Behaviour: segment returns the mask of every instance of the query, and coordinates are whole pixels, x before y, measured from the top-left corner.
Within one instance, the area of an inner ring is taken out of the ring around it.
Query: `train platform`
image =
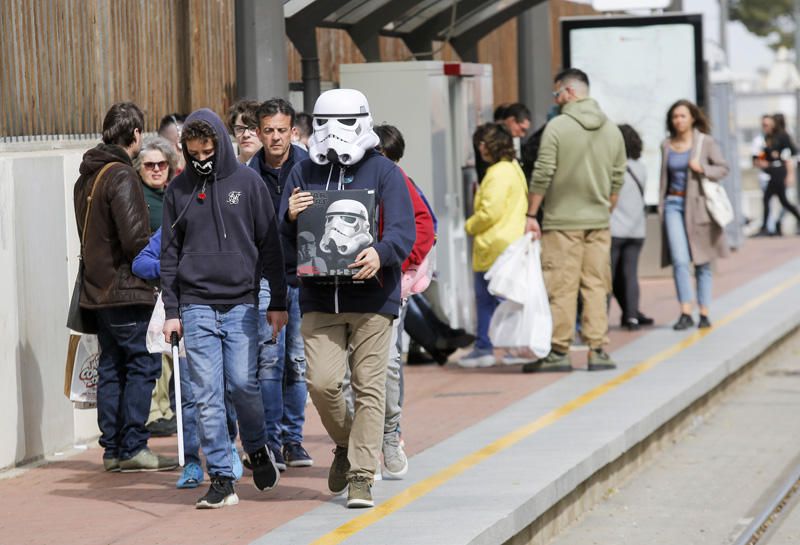
[[[419,545],[490,545],[545,542],[554,525],[579,509],[582,495],[602,493],[603,470],[628,455],[692,405],[800,325],[800,237],[750,239],[732,258],[719,262],[714,280],[713,329],[676,332],[670,326],[679,314],[671,278],[643,279],[641,311],[656,318],[656,325],[633,333],[620,329],[618,309],[612,307],[610,351],[620,365],[615,371],[585,373],[586,352],[578,347],[571,353],[575,372],[522,375],[518,365],[466,370],[454,365],[406,366],[405,401],[402,429],[411,468],[403,481],[378,481],[373,490],[377,507],[365,510],[346,510],[343,498],[331,498],[325,487],[333,448],[312,405],[308,405],[305,445],[316,462],[312,468],[288,468],[275,491],[258,493],[246,473],[237,490],[241,500],[237,506],[214,511],[196,511],[192,504],[206,489],[175,490],[176,473],[109,474],[102,471],[102,451],[93,444],[50,456],[42,463],[0,474],[0,543],[11,545],[87,544],[272,545],[332,544]],[[150,440],[153,449],[168,455],[176,451],[175,437]]]

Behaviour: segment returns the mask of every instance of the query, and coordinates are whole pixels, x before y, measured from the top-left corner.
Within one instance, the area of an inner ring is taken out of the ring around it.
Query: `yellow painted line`
[[[466,456],[435,474],[413,485],[362,515],[355,518],[316,540],[310,545],[336,545],[422,497],[481,462],[545,428],[609,392],[695,344],[714,330],[728,324],[800,282],[799,274],[774,287],[723,317],[711,328],[695,332],[674,345],[646,359],[620,375],[602,384],[531,422],[511,432],[505,436]]]

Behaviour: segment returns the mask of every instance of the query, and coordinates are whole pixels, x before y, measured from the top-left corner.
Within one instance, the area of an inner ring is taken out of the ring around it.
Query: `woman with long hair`
[[[527,207],[527,185],[525,177],[517,160],[511,133],[504,126],[494,123],[488,123],[478,128],[474,136],[475,146],[483,159],[489,166],[475,196],[473,214],[466,221],[465,228],[468,234],[473,236],[473,260],[474,284],[477,307],[477,338],[473,350],[458,362],[462,367],[485,367],[495,364],[494,350],[488,334],[490,320],[500,300],[488,292],[488,283],[484,276],[494,262],[512,242],[524,235]]]
[[[781,113],[771,116],[772,124],[766,123],[764,127],[769,129],[764,133],[764,146],[760,153],[754,160],[754,165],[761,169],[768,178],[763,197],[763,204],[764,216],[760,235],[768,234],[768,223],[771,199],[777,196],[784,212],[787,211],[794,215],[797,221],[797,232],[800,233],[800,212],[795,205],[789,202],[786,193],[787,186],[793,186],[795,182],[795,156],[797,152],[796,148],[786,129],[785,117]],[[782,211],[776,222],[775,229],[776,234],[781,235],[781,225]]]
[[[728,174],[729,169],[718,145],[710,135],[709,124],[703,112],[691,101],[679,100],[670,107],[667,114],[666,124],[669,135],[662,144],[659,212],[662,222],[662,267],[673,265],[673,273],[681,313],[673,329],[684,330],[694,325],[692,314],[694,299],[690,275],[690,264],[694,264],[699,315],[698,328],[710,328],[709,311],[712,292],[712,262],[718,257],[725,257],[729,250],[724,230],[714,222],[707,210],[701,182],[703,177],[717,183]]]

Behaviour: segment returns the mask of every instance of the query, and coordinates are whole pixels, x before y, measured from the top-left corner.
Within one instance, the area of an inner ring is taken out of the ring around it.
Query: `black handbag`
[[[78,272],[76,278],[68,311],[66,326],[70,329],[77,332],[85,334],[97,334],[98,328],[96,313],[90,309],[81,308],[80,302],[83,283],[84,269],[83,259],[84,245],[93,196],[95,191],[99,184],[103,175],[115,163],[111,162],[104,166],[96,178],[89,196],[87,199],[88,203],[83,225],[81,240],[81,252],[79,258]]]

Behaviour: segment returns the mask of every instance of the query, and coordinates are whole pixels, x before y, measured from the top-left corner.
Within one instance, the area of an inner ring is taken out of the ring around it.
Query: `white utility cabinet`
[[[439,301],[452,326],[475,330],[475,309],[470,244],[464,229],[465,220],[472,211],[472,199],[476,186],[475,161],[471,137],[479,124],[493,120],[492,65],[435,61],[400,62],[351,64],[340,66],[340,87],[358,89],[366,95],[376,124],[388,123],[396,126],[403,134],[406,146],[405,153],[399,164],[426,195],[438,218],[438,239],[433,255],[439,286]]]

